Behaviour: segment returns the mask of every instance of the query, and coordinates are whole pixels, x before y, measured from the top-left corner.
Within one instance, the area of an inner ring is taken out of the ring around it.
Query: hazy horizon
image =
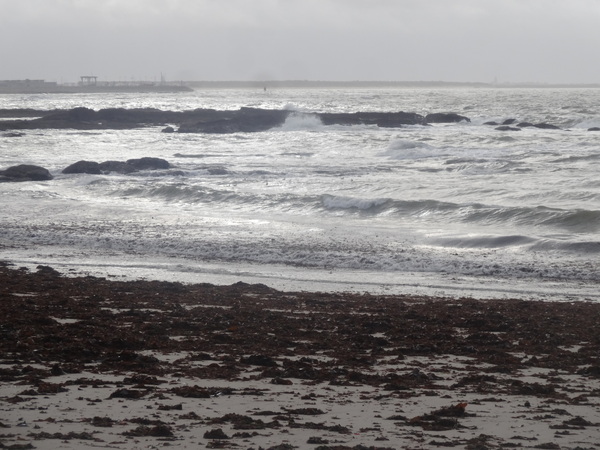
[[[422,82],[580,84],[597,84],[600,80],[600,62],[594,57],[600,36],[600,2],[593,0],[572,0],[568,2],[553,0],[504,0],[430,0],[417,2],[412,0],[184,0],[21,0],[0,0],[0,36],[5,44],[0,49],[0,80],[21,79],[42,79],[60,82],[77,82],[81,75],[94,75],[105,81],[160,81],[162,76],[171,81],[242,81],[291,80],[329,82]]]

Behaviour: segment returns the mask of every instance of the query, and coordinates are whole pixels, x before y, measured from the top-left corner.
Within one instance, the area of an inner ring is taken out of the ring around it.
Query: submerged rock
[[[425,116],[425,123],[456,123],[464,121],[467,122],[471,122],[471,120],[467,117],[460,115],[456,113],[432,113]]]
[[[503,126],[496,127],[495,130],[500,131],[521,131],[521,129],[516,127],[511,127],[507,125],[501,125]]]
[[[540,124],[535,124],[534,127],[542,129],[552,129],[557,130],[561,128],[558,126],[546,123],[538,123]]]
[[[324,125],[376,125],[380,127],[399,127],[403,125],[424,125],[425,119],[422,115],[415,113],[401,112],[368,112],[346,113],[321,113],[316,115]]]

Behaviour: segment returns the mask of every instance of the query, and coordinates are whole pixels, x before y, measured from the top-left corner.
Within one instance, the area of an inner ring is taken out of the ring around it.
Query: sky
[[[95,75],[101,81],[160,80],[161,74],[168,80],[231,80],[398,81],[600,83],[600,0],[0,0],[0,80],[29,78],[61,82],[75,82],[82,75]]]

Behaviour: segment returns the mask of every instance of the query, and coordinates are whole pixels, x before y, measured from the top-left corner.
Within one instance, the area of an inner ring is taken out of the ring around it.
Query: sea
[[[600,301],[600,133],[588,129],[600,126],[600,89],[535,87],[360,87],[331,88],[206,88],[184,93],[102,94],[0,94],[0,109],[145,108],[179,111],[207,108],[231,110],[246,107],[292,110],[283,126],[264,132],[223,134],[162,133],[163,126],[124,130],[28,130],[20,137],[0,132],[0,170],[18,164],[34,164],[47,168],[55,178],[45,182],[0,183],[0,259],[31,270],[46,264],[69,276],[91,275],[120,280],[151,279],[188,283],[261,283],[282,291],[314,291],[486,298],[514,298],[565,301]],[[375,125],[325,126],[311,113],[361,111],[434,113],[453,112],[470,118],[470,122],[381,128]],[[172,169],[108,175],[62,174],[64,168],[77,161],[125,160],[143,157],[160,157],[170,162]],[[508,119],[556,125],[559,129],[526,128],[501,132],[485,122]]]

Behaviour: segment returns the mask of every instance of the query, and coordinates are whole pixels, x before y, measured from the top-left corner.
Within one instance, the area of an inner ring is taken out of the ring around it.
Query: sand
[[[515,300],[487,300],[335,293],[280,292],[263,285],[234,284],[230,286],[194,285],[153,281],[116,281],[86,276],[64,276],[44,265],[32,272],[3,264],[0,268],[0,448],[74,449],[89,448],[148,449],[160,448],[305,449],[488,449],[503,448],[600,449],[600,304],[588,302],[550,302]]]

